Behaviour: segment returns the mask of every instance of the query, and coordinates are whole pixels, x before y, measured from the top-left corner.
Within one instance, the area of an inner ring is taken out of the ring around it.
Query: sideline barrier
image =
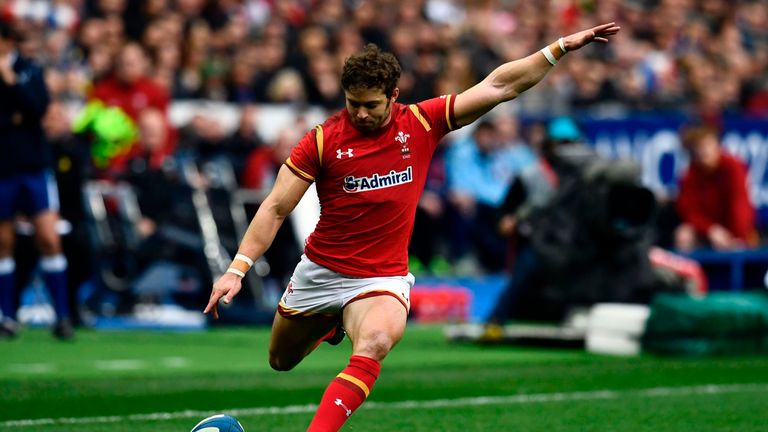
[[[415,285],[410,294],[411,306],[411,317],[414,321],[423,323],[440,322],[465,322],[469,320],[472,300],[472,294],[470,290],[462,287],[445,285],[433,287],[426,287]]]
[[[710,279],[710,285],[715,290],[739,291],[765,285],[764,278],[768,271],[768,248],[723,252],[711,250],[698,250],[685,255],[699,262],[705,269]]]

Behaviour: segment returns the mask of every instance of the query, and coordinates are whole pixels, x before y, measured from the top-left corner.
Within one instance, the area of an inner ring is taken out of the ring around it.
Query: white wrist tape
[[[567,52],[567,51],[565,47],[563,37],[561,37],[558,39],[558,43],[561,49],[563,54]]]
[[[239,253],[235,255],[234,259],[242,261],[248,264],[250,268],[252,265],[253,267],[254,261],[252,259],[247,256],[243,254],[239,254]]]
[[[231,267],[227,269],[226,272],[235,274],[236,275],[242,278],[245,276],[245,273],[235,268],[231,268]]]
[[[549,47],[550,46],[547,46],[540,50],[549,62],[553,66],[557,64],[557,60],[554,56]]]

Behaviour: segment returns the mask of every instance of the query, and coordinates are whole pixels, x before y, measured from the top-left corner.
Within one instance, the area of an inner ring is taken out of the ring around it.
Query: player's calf
[[[311,348],[302,354],[299,355],[294,352],[288,354],[270,350],[269,359],[270,366],[277,371],[288,371],[294,368],[307,355],[316,349],[321,343],[326,342],[331,345],[338,345],[344,340],[346,333],[340,322],[331,331],[315,342]]]
[[[360,407],[369,394],[380,372],[380,363],[374,359],[353,354],[347,367],[332,380],[324,393],[316,413],[309,427],[307,432],[319,432],[338,431],[355,410]]]

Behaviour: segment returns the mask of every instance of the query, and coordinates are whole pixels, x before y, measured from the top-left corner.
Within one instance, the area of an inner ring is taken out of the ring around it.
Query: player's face
[[[395,89],[392,96],[388,97],[381,89],[364,89],[345,90],[346,107],[353,125],[359,130],[365,132],[369,132],[377,129],[387,124],[391,117],[391,107],[399,92],[399,89]]]

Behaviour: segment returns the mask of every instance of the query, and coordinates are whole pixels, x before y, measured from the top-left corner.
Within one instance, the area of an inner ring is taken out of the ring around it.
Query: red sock
[[[313,419],[307,431],[312,432],[333,432],[338,431],[355,410],[364,402],[379,374],[380,368],[380,362],[364,356],[352,355],[347,367],[328,385]]]

